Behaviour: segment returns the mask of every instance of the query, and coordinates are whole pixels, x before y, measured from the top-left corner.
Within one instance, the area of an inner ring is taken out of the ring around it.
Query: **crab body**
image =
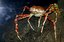
[[[31,13],[29,13],[35,16],[38,17],[45,15],[43,14],[46,13],[45,9],[43,7],[39,6],[32,6],[30,9]]]

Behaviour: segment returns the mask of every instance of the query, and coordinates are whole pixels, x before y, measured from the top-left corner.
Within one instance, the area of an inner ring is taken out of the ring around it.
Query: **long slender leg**
[[[41,34],[43,31],[44,25],[47,19],[48,13],[45,17],[41,30]]]
[[[54,24],[54,30],[55,40],[57,40],[57,35],[56,30],[57,26],[56,28],[57,19],[57,15],[60,14],[60,12],[57,4],[55,3],[54,2],[54,7],[55,11],[54,12],[56,15],[56,16],[55,20],[53,24]]]
[[[42,17],[41,15],[38,21],[38,28],[40,25],[40,21]]]
[[[59,12],[58,11],[58,5],[55,3],[51,5],[52,7],[47,8],[46,11],[50,8],[52,9],[49,11],[53,11],[56,15],[56,16],[55,20],[51,20],[51,21],[53,24],[54,31],[55,39],[56,41],[57,39],[56,27],[57,17],[57,13],[61,13]],[[48,17],[48,19],[49,19],[49,18]]]
[[[15,32],[17,33],[17,37],[21,40],[21,39],[19,35],[18,29],[18,25],[17,20],[18,22],[17,17],[14,22],[15,22]]]
[[[56,15],[55,21],[51,19],[50,18],[49,16],[48,19],[48,20],[52,22],[53,24],[54,31],[55,39],[56,41],[57,39],[56,27],[57,29],[56,25],[57,19],[57,12]]]
[[[48,18],[53,24],[54,31],[55,39],[56,40],[57,40],[57,36],[56,29],[56,22],[55,21]]]
[[[56,29],[56,22],[53,23],[54,27],[54,30],[55,40],[57,40],[57,36]]]
[[[49,13],[50,14],[52,12],[50,11],[47,13],[45,13],[45,17],[41,30],[41,34],[43,31],[44,25],[47,19]]]
[[[54,7],[56,16],[54,24],[54,29],[55,33],[54,31],[55,36],[55,40],[57,40],[57,35],[56,31],[57,25],[56,27],[57,19],[57,18],[61,13],[59,9],[59,6],[55,3],[54,2]]]
[[[23,14],[26,9],[30,10],[29,9],[29,7],[28,6],[24,6],[23,10],[21,14]]]
[[[48,11],[53,5],[54,4],[50,4],[48,8],[45,10]]]
[[[34,15],[32,14],[31,13],[29,19],[28,17],[28,22],[32,30],[34,30],[34,29],[29,20],[30,20],[30,18]]]
[[[54,23],[54,28],[55,40],[57,40],[57,35],[56,30],[57,26],[56,28],[57,18],[57,14],[56,12],[56,17]]]
[[[44,25],[47,19],[48,14],[52,12],[50,10],[48,9],[50,9],[52,5],[53,7],[53,4],[49,4],[51,5],[45,10],[48,11],[49,10],[49,11],[50,12],[46,13],[45,18],[43,24],[41,31],[42,34],[44,26]]]
[[[14,21],[15,23],[15,31],[17,35],[17,36],[19,39],[20,40],[21,40],[20,35],[19,37],[18,26],[18,20],[20,20],[24,18],[29,17],[29,15],[27,14],[24,15],[20,14],[21,15],[16,15],[16,17]]]

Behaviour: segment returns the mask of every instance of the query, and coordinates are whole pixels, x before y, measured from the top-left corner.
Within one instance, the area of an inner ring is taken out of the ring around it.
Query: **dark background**
[[[64,3],[62,3],[63,1],[60,1],[60,0],[0,0],[0,7],[3,7],[2,9],[0,8],[0,42],[21,42],[16,36],[16,34],[14,30],[15,28],[14,28],[14,22],[13,21],[14,21],[16,15],[22,12],[22,9],[19,8],[23,8],[24,6],[28,6],[31,7],[32,5],[38,5],[38,6],[42,6],[47,8],[50,4],[57,3],[59,4],[59,7],[61,7],[63,9],[63,5],[64,5]],[[46,38],[43,40],[43,42],[47,42],[47,40],[50,42],[51,42],[51,40],[49,41],[49,37],[46,37],[42,35],[39,35],[39,33],[34,33],[34,32],[32,32],[32,30],[29,30],[28,32],[26,31],[26,33],[25,34],[28,35],[28,37],[27,36],[25,36],[22,38],[22,42],[26,42],[27,41],[27,42],[37,42],[39,40],[39,38],[41,38],[40,41],[41,42],[44,37]],[[62,27],[63,24],[60,23],[63,23],[63,17],[64,17],[64,15],[60,16],[58,24],[61,24],[58,26],[58,28],[61,28],[61,27],[64,28],[64,27]],[[38,35],[36,38],[38,38],[38,39],[35,40],[33,40],[33,38],[29,37],[31,36],[34,37],[33,35],[35,35],[35,36]],[[63,42],[64,41],[63,38],[60,37],[60,36],[59,36],[59,42],[61,42],[61,41]],[[58,35],[60,35],[61,30],[59,31],[58,29],[59,32]],[[63,33],[61,33],[61,36],[63,36],[64,38]],[[24,23],[23,24],[26,22],[26,20],[23,20]],[[29,28],[29,26],[26,26],[25,28],[27,27],[27,28]],[[21,27],[21,25],[23,26],[24,29],[24,26],[21,24],[20,27]],[[54,40],[53,40],[54,38],[52,40],[52,42],[54,42]],[[23,32],[20,30],[20,32]],[[62,20],[61,22],[60,19]],[[45,31],[44,33],[46,33]],[[41,38],[43,36],[43,38]],[[61,38],[62,40],[60,40]],[[46,35],[46,34],[43,34]],[[26,24],[27,25],[27,23]],[[52,32],[50,31],[52,33]],[[30,34],[30,33],[32,33]],[[52,34],[52,35],[54,35]],[[29,36],[29,35],[31,35]],[[52,36],[51,37],[52,38]],[[63,14],[63,13],[62,13]],[[20,28],[21,29],[21,28]],[[62,30],[63,30],[63,29]],[[63,32],[63,31],[62,31]],[[21,34],[21,33],[20,33]],[[49,34],[50,35],[50,34]],[[48,38],[48,39],[47,38]],[[32,39],[32,40],[31,39]],[[29,41],[30,40],[30,41]]]

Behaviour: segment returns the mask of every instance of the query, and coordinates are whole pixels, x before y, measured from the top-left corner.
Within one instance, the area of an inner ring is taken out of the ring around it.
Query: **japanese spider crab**
[[[22,13],[21,14],[17,15],[16,16],[15,21],[14,19],[15,23],[15,30],[17,34],[17,36],[21,41],[20,35],[19,37],[18,27],[18,23],[16,23],[20,20],[28,17],[28,22],[32,30],[33,29],[34,31],[34,29],[30,23],[30,21],[29,21],[32,16],[39,17],[38,24],[38,28],[40,25],[40,21],[43,15],[45,18],[42,24],[41,33],[43,32],[44,25],[47,19],[51,22],[52,22],[54,29],[55,40],[56,38],[57,40],[56,33],[56,26],[57,18],[57,14],[59,14],[59,9],[57,4],[55,2],[54,4],[50,4],[48,8],[46,9],[42,8],[44,7],[38,6],[33,6],[29,8],[30,7],[25,6]],[[48,16],[51,12],[52,13],[53,11],[56,15],[56,16],[55,20],[50,19]],[[24,9],[27,9],[32,13],[28,14],[23,14],[23,12],[26,10]]]

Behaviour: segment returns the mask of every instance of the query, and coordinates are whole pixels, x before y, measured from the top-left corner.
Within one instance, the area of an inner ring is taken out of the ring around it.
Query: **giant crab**
[[[48,8],[46,9],[43,8],[45,7],[37,6],[33,6],[29,8],[30,7],[25,6],[22,13],[18,15],[16,15],[16,17],[14,21],[15,23],[15,30],[17,34],[17,36],[21,41],[20,35],[19,37],[18,26],[18,21],[25,18],[28,18],[28,23],[33,31],[34,29],[31,24],[30,21],[29,21],[32,16],[39,17],[38,24],[38,28],[40,25],[40,21],[42,17],[43,16],[44,16],[44,20],[42,24],[41,32],[42,34],[43,30],[46,20],[49,20],[51,23],[52,21],[52,23],[54,30],[55,39],[57,39],[56,32],[56,28],[57,18],[57,14],[59,14],[59,9],[57,4],[55,2],[54,4],[50,4]],[[51,19],[48,15],[54,12],[56,14],[56,18],[55,19]],[[28,14],[23,14],[23,12],[27,9],[31,12]]]

